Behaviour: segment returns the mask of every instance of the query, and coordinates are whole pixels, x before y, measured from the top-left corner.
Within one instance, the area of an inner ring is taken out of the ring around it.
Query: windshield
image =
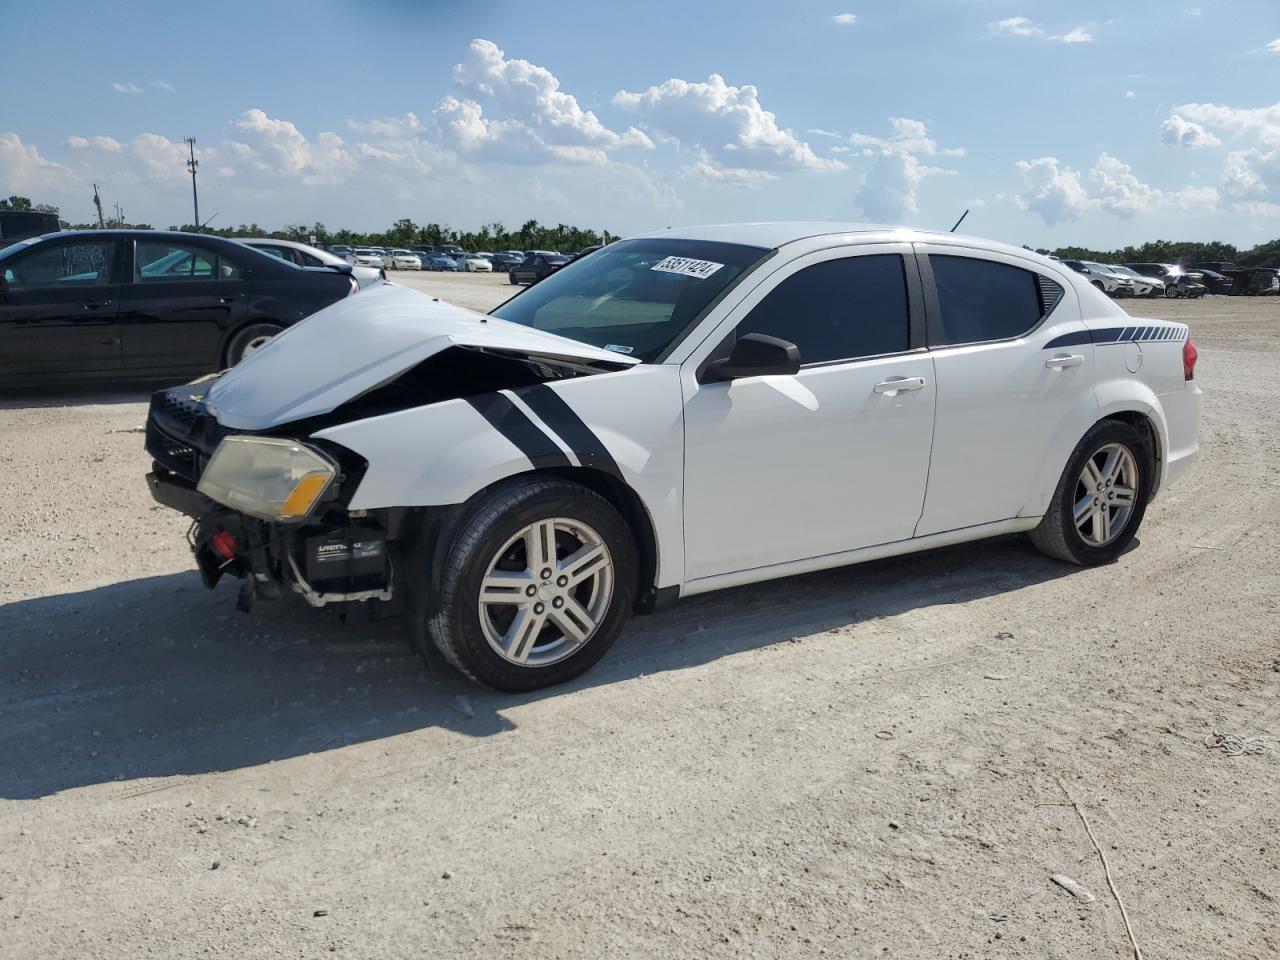
[[[671,239],[644,239],[616,242],[581,260],[570,263],[493,310],[493,316],[651,362],[677,341],[723,291],[770,252],[766,249],[745,245]]]

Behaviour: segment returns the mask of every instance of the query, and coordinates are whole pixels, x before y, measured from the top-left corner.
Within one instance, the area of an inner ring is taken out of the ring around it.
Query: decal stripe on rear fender
[[[1189,329],[1186,325],[1177,325],[1169,327],[1137,327],[1133,326],[1074,331],[1060,336],[1045,344],[1043,349],[1051,349],[1087,343],[1102,344],[1154,341],[1175,339],[1180,341],[1187,336]]]
[[[562,450],[522,411],[507,398],[499,393],[491,393],[463,399],[528,458],[535,468],[556,467],[568,467],[572,465]]]
[[[556,432],[565,444],[577,457],[583,466],[601,470],[621,479],[622,475],[617,463],[599,438],[564,400],[553,390],[543,383],[517,389],[512,392],[528,405],[547,426]]]

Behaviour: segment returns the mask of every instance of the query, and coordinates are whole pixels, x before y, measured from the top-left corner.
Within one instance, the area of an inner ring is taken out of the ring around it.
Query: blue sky
[[[110,4],[45,1],[6,6],[5,92],[0,99],[0,196],[15,192],[59,205],[71,220],[90,220],[93,182],[132,219],[164,226],[191,218],[183,135],[199,138],[201,215],[217,224],[313,222],[372,230],[401,217],[465,227],[533,218],[634,232],[684,223],[755,219],[864,219],[946,228],[969,206],[965,230],[1018,244],[1114,246],[1158,237],[1256,242],[1280,236],[1280,7],[1272,0],[1045,2],[1038,0],[687,1],[680,4],[449,2],[245,2],[223,0],[212,8],[120,0]]]

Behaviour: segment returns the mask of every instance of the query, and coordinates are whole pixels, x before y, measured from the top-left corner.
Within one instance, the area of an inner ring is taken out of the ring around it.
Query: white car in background
[[[406,249],[392,249],[383,259],[384,268],[395,270],[421,270],[422,264],[418,254]]]
[[[1140,274],[1128,267],[1120,265],[1108,264],[1107,268],[1114,274],[1132,281],[1133,287],[1133,293],[1134,297],[1165,296],[1165,283],[1161,280]]]
[[[298,242],[268,238],[247,238],[239,241],[245,244],[273,255],[302,267],[340,267],[344,265],[351,266],[351,273],[361,289],[385,280],[385,274],[382,268],[355,264],[341,255]]]
[[[385,254],[373,248],[365,247],[357,247],[354,251],[355,260],[356,264],[366,266],[372,266],[380,268],[385,268],[384,260]]]
[[[755,223],[668,230],[614,243],[551,274],[485,315],[388,283],[310,316],[224,374],[154,395],[147,430],[154,498],[195,518],[190,539],[207,586],[228,573],[242,580],[241,606],[290,591],[359,619],[405,612],[412,641],[425,656],[432,645],[467,676],[501,690],[530,690],[576,677],[605,655],[629,617],[680,597],[984,538],[1024,533],[1048,556],[1079,565],[1111,564],[1131,548],[1149,501],[1179,478],[1197,452],[1202,398],[1186,324],[1130,316],[1069,267],[1020,248],[948,233],[829,223]],[[1069,621],[1068,607],[1043,616]]]
[[[476,254],[466,254],[456,260],[459,271],[470,272],[493,272],[493,266],[492,261]]]

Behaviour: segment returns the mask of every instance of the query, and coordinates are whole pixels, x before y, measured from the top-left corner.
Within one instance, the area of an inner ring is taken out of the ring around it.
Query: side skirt
[[[925,550],[1031,530],[1039,524],[1041,517],[1019,517],[863,548],[696,579],[685,583],[679,592],[682,598],[717,590],[865,562],[892,556],[921,552]]]

